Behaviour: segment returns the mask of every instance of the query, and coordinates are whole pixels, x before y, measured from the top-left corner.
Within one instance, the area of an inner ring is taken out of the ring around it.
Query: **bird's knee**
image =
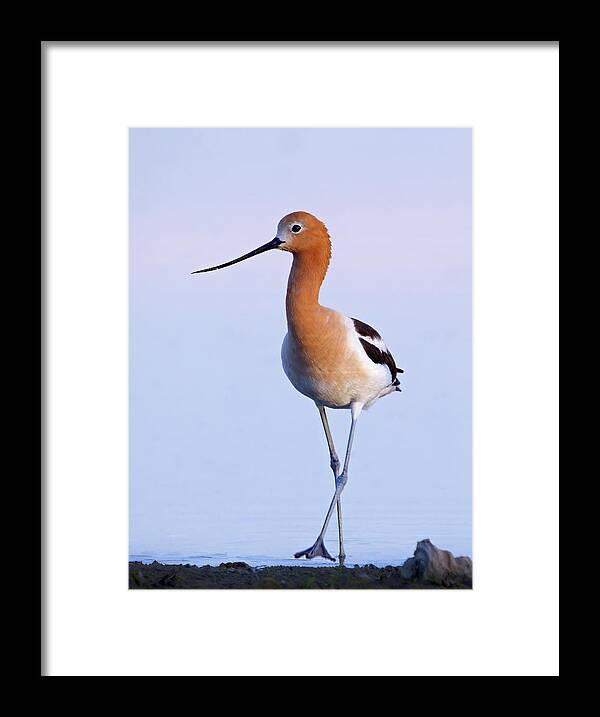
[[[333,471],[337,473],[337,471],[340,465],[340,461],[337,455],[332,455],[330,461],[330,466]]]
[[[336,480],[336,489],[339,493],[340,492],[342,491],[346,484],[348,479],[346,474],[344,473],[343,473],[337,477]]]

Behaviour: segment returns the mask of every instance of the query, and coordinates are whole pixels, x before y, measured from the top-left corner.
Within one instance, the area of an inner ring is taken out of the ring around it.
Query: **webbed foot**
[[[331,556],[325,547],[323,538],[321,536],[311,547],[303,551],[298,552],[293,555],[296,558],[306,557],[308,559],[312,559],[316,557],[322,557],[335,562],[336,559]]]

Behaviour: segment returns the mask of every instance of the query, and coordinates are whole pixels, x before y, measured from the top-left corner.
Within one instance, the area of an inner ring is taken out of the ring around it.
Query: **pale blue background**
[[[133,556],[204,563],[243,558],[254,564],[283,562],[315,540],[334,487],[326,444],[315,405],[292,388],[280,367],[280,345],[286,330],[284,300],[291,255],[274,251],[220,272],[191,276],[190,271],[234,258],[273,238],[279,218],[292,210],[308,210],[326,222],[333,242],[333,258],[320,301],[379,329],[401,367],[403,392],[384,398],[360,418],[348,481],[343,500],[349,562],[399,563],[413,552],[416,541],[425,537],[458,554],[471,554],[471,131],[467,129],[235,129],[134,129],[130,130],[130,551]],[[349,420],[348,411],[329,411],[339,453],[343,456]],[[335,522],[326,540],[331,553],[337,554]]]

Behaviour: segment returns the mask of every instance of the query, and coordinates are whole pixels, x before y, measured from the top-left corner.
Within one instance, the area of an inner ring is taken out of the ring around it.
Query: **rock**
[[[471,586],[472,576],[472,562],[470,558],[462,556],[455,558],[450,551],[438,549],[428,538],[418,542],[413,558],[408,559],[401,567],[401,575],[406,579],[419,580],[446,587],[461,586]]]
[[[224,563],[220,563],[219,568],[223,568],[232,571],[238,570],[253,571],[253,568],[248,564],[244,562],[228,562]]]
[[[265,577],[265,578],[259,581],[257,587],[260,589],[281,589],[284,585],[273,578],[269,577]]]
[[[178,576],[176,570],[168,573],[161,577],[158,581],[159,585],[166,587],[171,587],[171,588],[176,586],[178,582]]]
[[[264,566],[256,569],[242,561],[222,563],[218,566],[168,565],[155,561],[151,563],[131,562],[129,572],[129,587],[133,589],[348,589],[471,589],[472,563],[468,557],[454,557],[449,551],[439,549],[427,539],[418,543],[413,557],[409,559],[400,567],[391,564],[381,569],[372,564],[341,569],[337,566]]]

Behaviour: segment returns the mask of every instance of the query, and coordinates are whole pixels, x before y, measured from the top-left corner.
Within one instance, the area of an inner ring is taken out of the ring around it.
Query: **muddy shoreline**
[[[419,542],[413,556],[400,566],[388,566],[381,568],[371,565],[347,567],[336,567],[275,566],[254,568],[243,562],[233,562],[223,563],[218,566],[168,565],[155,561],[149,564],[135,561],[129,563],[129,589],[470,589],[472,585],[472,561],[466,557],[455,558],[449,551],[440,550],[427,539]]]

